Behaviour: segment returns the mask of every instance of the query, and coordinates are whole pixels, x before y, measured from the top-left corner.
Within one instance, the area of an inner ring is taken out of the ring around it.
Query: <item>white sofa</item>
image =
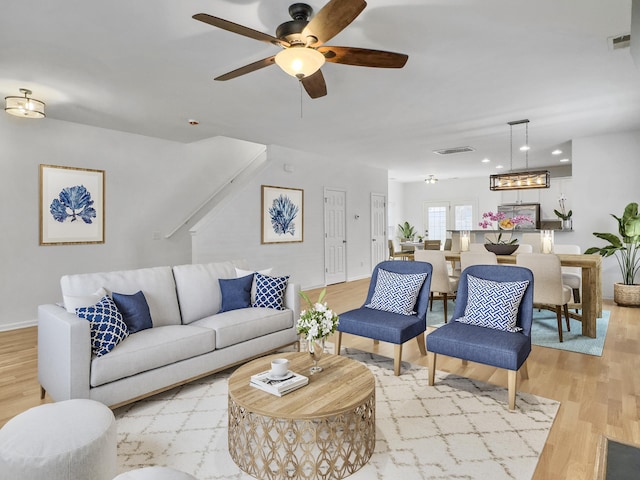
[[[61,277],[62,297],[90,295],[103,287],[108,293],[133,294],[142,290],[147,301],[154,327],[130,335],[108,353],[99,357],[92,354],[90,335],[90,322],[69,312],[60,305],[49,304],[38,307],[38,377],[43,397],[46,390],[55,401],[77,398],[93,399],[112,407],[118,406],[243,362],[297,342],[296,321],[299,315],[299,286],[289,283],[284,296],[285,310],[249,307],[218,313],[221,306],[221,292],[218,279],[236,278],[236,265],[232,262],[148,268],[125,271],[69,275]]]

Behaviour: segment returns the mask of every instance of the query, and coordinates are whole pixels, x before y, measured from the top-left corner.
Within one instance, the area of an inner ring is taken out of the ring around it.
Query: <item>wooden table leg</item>
[[[598,276],[595,269],[582,267],[582,331],[583,335],[588,336],[592,338],[596,338],[596,321],[598,309],[598,288],[597,286]]]

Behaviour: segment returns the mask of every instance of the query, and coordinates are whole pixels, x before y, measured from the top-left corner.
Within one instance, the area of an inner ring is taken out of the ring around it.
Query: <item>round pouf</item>
[[[123,473],[117,476],[114,480],[198,480],[190,474],[167,467],[153,466],[134,470]]]
[[[41,480],[111,480],[117,472],[117,436],[115,419],[111,409],[96,401],[84,399],[74,399],[56,403],[37,406],[18,415],[9,421],[0,431],[0,479]]]

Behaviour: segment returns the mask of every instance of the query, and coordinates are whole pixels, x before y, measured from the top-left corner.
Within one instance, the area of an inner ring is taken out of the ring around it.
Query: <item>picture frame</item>
[[[101,244],[105,242],[105,171],[91,169],[40,164],[40,193],[39,197],[40,209],[39,216],[40,232],[39,245]]]
[[[304,193],[302,189],[266,185],[262,185],[261,206],[261,229],[262,233],[261,244],[268,244],[303,242],[304,228]]]

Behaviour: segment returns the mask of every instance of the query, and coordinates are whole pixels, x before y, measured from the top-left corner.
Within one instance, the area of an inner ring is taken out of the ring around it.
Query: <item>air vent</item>
[[[471,147],[467,146],[463,146],[465,147],[446,148],[448,149],[434,150],[433,152],[440,155],[448,155],[475,151],[475,149]]]
[[[609,49],[614,50],[626,48],[629,48],[630,44],[630,38],[631,38],[630,34],[624,34],[614,37],[609,37],[608,40]]]

